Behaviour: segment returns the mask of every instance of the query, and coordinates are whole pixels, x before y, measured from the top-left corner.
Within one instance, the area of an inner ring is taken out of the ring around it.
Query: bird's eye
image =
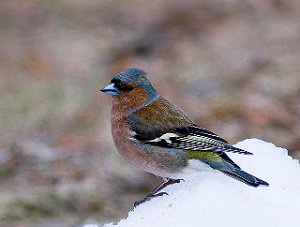
[[[133,86],[129,85],[128,85],[124,87],[123,90],[125,92],[129,92],[133,90],[135,88]]]

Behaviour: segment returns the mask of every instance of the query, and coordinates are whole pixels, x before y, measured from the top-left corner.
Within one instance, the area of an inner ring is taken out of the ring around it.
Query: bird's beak
[[[118,96],[120,94],[119,90],[115,87],[114,83],[110,83],[112,84],[109,84],[101,89],[100,91],[112,96]]]

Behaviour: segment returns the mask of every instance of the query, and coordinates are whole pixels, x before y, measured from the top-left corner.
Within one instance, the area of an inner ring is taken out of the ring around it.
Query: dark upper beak
[[[115,87],[114,83],[110,83],[112,84],[109,84],[101,89],[100,91],[112,96],[118,96],[120,94],[119,90]]]

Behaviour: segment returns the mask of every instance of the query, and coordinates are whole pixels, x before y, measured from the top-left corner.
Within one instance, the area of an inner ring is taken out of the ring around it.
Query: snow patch
[[[194,173],[187,175],[184,182],[169,186],[163,191],[167,192],[169,196],[158,197],[141,205],[129,212],[128,217],[122,220],[117,224],[110,223],[105,225],[105,227],[134,227],[138,226],[149,227],[157,227],[164,226],[181,227],[185,226],[194,227],[202,226],[243,227],[263,226],[265,227],[300,226],[299,212],[300,208],[300,166],[298,161],[289,156],[287,150],[257,139],[248,139],[238,143],[235,146],[253,153],[253,155],[228,154],[242,169],[268,182],[271,186],[254,188],[226,176],[215,170]]]

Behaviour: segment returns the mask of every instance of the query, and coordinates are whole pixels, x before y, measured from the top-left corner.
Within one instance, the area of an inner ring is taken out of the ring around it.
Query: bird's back
[[[131,125],[133,130],[139,135],[141,139],[150,140],[154,139],[166,133],[174,131],[174,129],[179,128],[183,128],[194,124],[190,118],[188,118],[186,114],[178,107],[172,104],[167,100],[161,97],[160,97],[148,105],[141,108],[137,110],[130,115],[128,120],[130,125]]]

